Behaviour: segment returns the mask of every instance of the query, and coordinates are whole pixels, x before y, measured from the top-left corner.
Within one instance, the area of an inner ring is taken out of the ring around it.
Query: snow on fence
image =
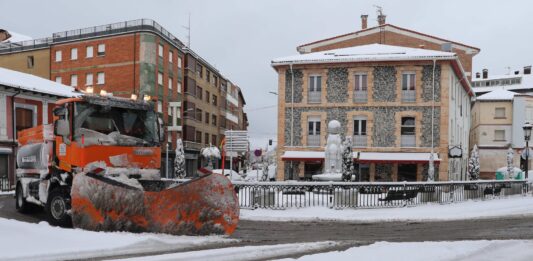
[[[512,180],[504,181],[489,180],[491,181],[441,182],[325,182],[241,182],[233,181],[238,196],[240,207],[253,209],[258,208],[280,209],[309,207],[320,206],[340,209],[345,208],[369,208],[400,207],[410,205],[418,205],[428,203],[450,203],[471,200],[484,200],[504,196],[524,194],[529,191],[529,184],[524,181],[516,181]]]

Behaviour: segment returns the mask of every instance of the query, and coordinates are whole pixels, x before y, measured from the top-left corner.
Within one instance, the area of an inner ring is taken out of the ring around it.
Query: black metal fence
[[[524,181],[492,181],[438,182],[356,182],[259,182],[255,183],[243,182],[233,182],[238,195],[240,208],[259,208],[279,209],[312,207],[317,206],[335,208],[369,208],[398,207],[410,205],[419,205],[429,203],[449,203],[470,200],[482,200],[505,196],[526,194],[529,190],[529,184]]]
[[[13,189],[11,185],[11,183],[7,177],[0,177],[0,192],[4,191],[9,191]]]

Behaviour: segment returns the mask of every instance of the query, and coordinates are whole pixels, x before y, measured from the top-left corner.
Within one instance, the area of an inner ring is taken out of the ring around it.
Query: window
[[[169,50],[169,58],[168,59],[169,63],[173,63],[173,51]]]
[[[412,102],[416,101],[415,84],[415,73],[409,73],[403,73],[402,76],[402,101],[405,102]]]
[[[401,146],[404,147],[414,147],[416,142],[415,133],[415,118],[413,117],[402,117],[401,120]]]
[[[172,90],[173,82],[172,78],[168,78],[168,89],[171,90]],[[170,92],[169,93],[170,95]]]
[[[211,81],[211,72],[210,71],[206,69],[206,81],[209,82]]]
[[[353,127],[354,133],[353,142],[354,146],[359,147],[366,147],[367,145],[367,118],[363,116],[364,117],[354,117],[353,123]]]
[[[213,94],[212,99],[212,104],[215,106],[217,106],[217,96]]]
[[[181,93],[182,91],[182,86],[181,82],[178,82],[177,85],[177,93]]]
[[[71,51],[71,60],[77,60],[78,58],[78,49],[76,48],[72,48]]]
[[[203,99],[203,90],[202,88],[197,86],[196,89],[197,98],[201,100]]]
[[[320,117],[309,117],[308,120],[308,136],[307,145],[310,146],[320,146],[320,128],[321,126]]]
[[[202,141],[201,142],[202,133],[200,131],[196,131],[196,141],[197,143],[201,143]]]
[[[158,53],[159,57],[163,57],[163,50],[164,48],[162,44],[159,44],[158,47]]]
[[[209,143],[209,136],[211,136],[207,133],[205,133],[204,136],[204,141],[206,144]]]
[[[21,107],[16,106],[15,111],[16,116],[15,120],[16,124],[15,129],[16,127],[16,135],[18,135],[18,132],[22,130],[34,127],[37,124],[36,119],[37,119],[36,114],[36,108],[33,106],[22,105]]]
[[[178,68],[182,68],[182,60],[181,56],[178,56],[178,62],[177,60],[178,66]]]
[[[199,64],[197,64],[196,68],[197,72],[197,76],[201,78],[203,78],[203,66]]]
[[[62,51],[59,50],[55,52],[55,61],[58,62],[62,61]]]
[[[87,73],[86,76],[86,84],[84,85],[88,86],[93,85],[93,74],[91,73]]]
[[[201,123],[202,119],[202,110],[197,108],[196,111],[196,120],[200,121]]]
[[[162,113],[163,112],[162,103],[161,101],[157,101],[157,111],[158,113]]]
[[[163,85],[163,74],[159,72],[158,73],[158,77],[157,79],[158,85]]]
[[[218,86],[218,77],[216,76],[212,77],[214,78],[214,85],[217,86]]]
[[[499,108],[495,108],[495,117],[493,118],[505,118],[505,107],[497,107]]]
[[[319,103],[321,100],[321,76],[310,76],[309,79],[308,101],[308,102],[313,103]]]
[[[93,46],[87,46],[86,49],[86,58],[92,58],[94,54],[94,52],[93,54],[94,50]]]
[[[505,130],[495,130],[494,133],[494,140],[497,141],[505,141]]]
[[[217,144],[217,136],[216,135],[212,135],[212,137],[211,141],[212,145],[216,146]]]
[[[212,118],[211,122],[213,126],[217,126],[217,116],[214,114],[212,114]]]
[[[55,78],[55,82],[60,83],[62,83],[62,77],[60,76],[56,76]]]
[[[206,90],[205,93],[206,102],[209,103],[210,101],[209,100],[211,96],[210,97],[210,92]]]
[[[77,75],[73,74],[75,75],[71,75],[71,85],[72,87],[76,87],[77,85]]]
[[[103,72],[98,72],[97,75],[97,84],[101,85],[105,84],[105,73]]]
[[[367,100],[367,75],[365,74],[357,74],[355,75],[354,88],[354,96],[353,98],[355,102],[366,102]]]
[[[34,67],[34,56],[27,56],[27,68],[31,68],[30,69]]]
[[[182,104],[184,104],[183,110],[184,110],[183,114],[184,118],[190,118],[194,119],[195,117],[195,113],[196,109],[195,108],[195,104],[188,101],[186,101]]]
[[[98,44],[97,51],[97,55],[100,56],[104,56],[105,54],[105,50],[106,52],[105,44]]]
[[[205,123],[208,124],[209,124],[209,116],[210,116],[208,112],[205,112]]]

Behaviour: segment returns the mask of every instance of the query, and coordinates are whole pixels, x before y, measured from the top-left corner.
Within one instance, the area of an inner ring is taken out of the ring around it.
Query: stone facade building
[[[524,136],[522,126],[527,122],[533,122],[533,96],[525,94],[521,94],[501,89],[496,89],[477,98],[472,110],[470,140],[471,148],[474,144],[478,146],[480,163],[480,174],[481,178],[490,179],[495,179],[495,173],[498,168],[507,167],[507,153],[509,148],[512,148],[514,152],[513,165],[524,169],[525,163],[525,159],[521,157],[525,146]],[[528,166],[531,166],[531,158]]]
[[[377,44],[359,46],[309,53],[274,59],[272,65],[278,74],[278,180],[295,179],[310,179],[312,175],[323,172],[324,149],[327,123],[331,120],[339,120],[343,135],[351,135],[354,141],[354,158],[359,181],[377,181],[426,180],[431,151],[434,151],[436,180],[465,179],[470,123],[470,99],[474,94],[461,63],[461,57],[455,53]],[[448,150],[455,146],[462,148],[464,152],[461,158],[449,159]]]

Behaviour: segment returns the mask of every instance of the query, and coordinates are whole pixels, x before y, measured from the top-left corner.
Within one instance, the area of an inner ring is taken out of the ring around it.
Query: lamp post
[[[524,133],[524,138],[526,143],[525,146],[525,156],[526,154],[525,161],[525,179],[528,180],[528,171],[529,165],[528,167],[529,155],[529,148],[528,143],[531,137],[531,133],[533,126],[533,125],[528,122],[526,122],[523,127]]]

